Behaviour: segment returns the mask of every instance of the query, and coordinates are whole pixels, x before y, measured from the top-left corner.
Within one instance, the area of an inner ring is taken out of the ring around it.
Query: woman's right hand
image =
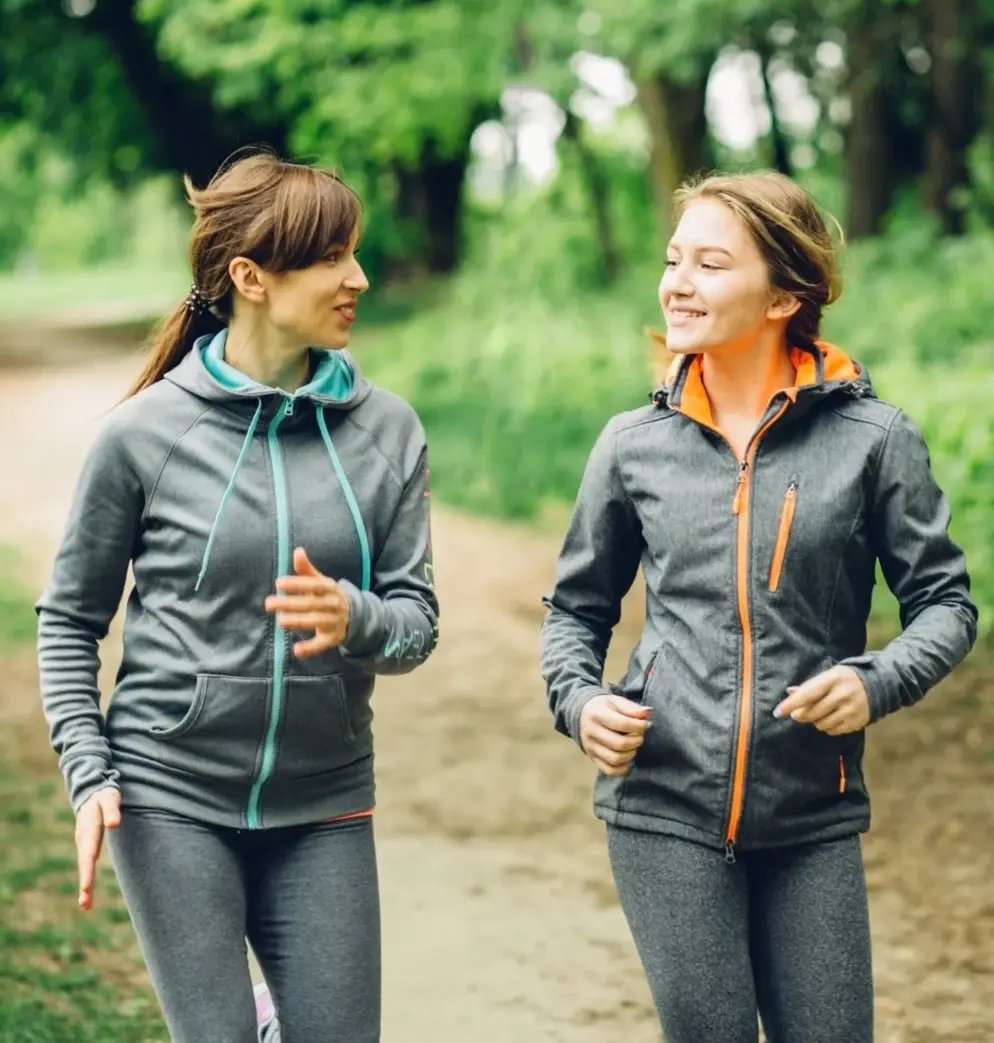
[[[613,694],[604,694],[588,699],[581,712],[580,723],[580,744],[587,755],[601,772],[609,776],[622,776],[628,772],[650,724],[650,707]]]
[[[106,787],[96,792],[84,802],[77,813],[75,834],[79,877],[79,888],[78,904],[82,910],[92,909],[96,866],[103,842],[105,829],[116,829],[121,822],[119,789],[112,787]]]

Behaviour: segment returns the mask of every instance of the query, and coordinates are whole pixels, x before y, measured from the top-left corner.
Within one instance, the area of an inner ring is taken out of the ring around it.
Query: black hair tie
[[[209,313],[212,301],[193,283],[184,303],[186,309],[196,315],[203,315]]]

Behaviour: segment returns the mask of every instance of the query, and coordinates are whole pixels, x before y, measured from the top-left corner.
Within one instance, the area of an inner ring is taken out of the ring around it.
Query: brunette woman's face
[[[691,203],[685,210],[668,245],[666,267],[659,286],[659,298],[667,324],[666,347],[678,354],[731,352],[750,348],[770,323],[783,322],[783,309],[775,305],[768,267],[745,223],[724,202],[706,198]]]
[[[280,273],[262,272],[259,277],[265,287],[269,322],[290,340],[309,347],[336,349],[344,348],[348,342],[359,296],[368,289],[369,284],[357,257],[358,230],[355,230],[347,243],[333,246],[324,259],[305,268]]]

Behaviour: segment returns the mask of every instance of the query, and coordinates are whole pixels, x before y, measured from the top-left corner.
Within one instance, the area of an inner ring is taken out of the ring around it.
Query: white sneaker
[[[254,992],[259,1043],[281,1043],[281,1034],[271,993],[265,981],[254,985]]]

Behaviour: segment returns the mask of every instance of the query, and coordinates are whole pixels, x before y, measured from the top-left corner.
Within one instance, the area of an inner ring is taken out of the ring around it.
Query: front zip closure
[[[740,463],[732,510],[737,519],[736,587],[739,618],[743,637],[742,680],[734,755],[734,764],[728,820],[724,837],[726,862],[735,862],[735,846],[742,817],[752,713],[752,694],[753,648],[748,591],[749,567],[749,521],[751,501],[751,476],[760,440],[788,408],[789,400],[785,400],[777,411],[753,436]]]
[[[273,661],[273,674],[268,718],[260,766],[252,785],[246,811],[247,826],[251,829],[259,829],[259,807],[262,789],[272,775],[277,751],[276,736],[282,711],[285,667],[288,637],[281,629],[274,616]],[[277,560],[276,579],[290,572],[289,516],[287,498],[285,469],[278,437],[278,430],[284,418],[293,413],[293,399],[287,395],[268,426],[267,440],[273,476],[276,510],[276,538]]]

